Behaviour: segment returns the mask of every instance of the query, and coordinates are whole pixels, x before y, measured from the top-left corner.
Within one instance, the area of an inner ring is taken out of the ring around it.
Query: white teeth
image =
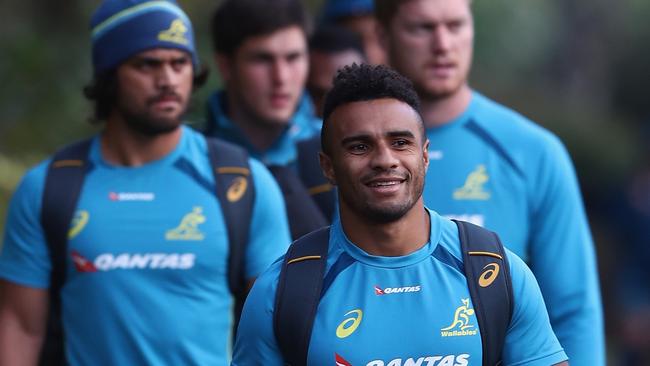
[[[388,182],[375,182],[370,185],[373,186],[390,186],[395,185],[400,183],[397,181],[390,181]]]

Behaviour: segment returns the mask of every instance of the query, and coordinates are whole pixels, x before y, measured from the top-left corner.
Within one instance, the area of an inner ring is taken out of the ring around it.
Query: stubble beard
[[[185,106],[182,112],[175,117],[157,117],[153,116],[148,112],[139,113],[131,111],[127,108],[121,108],[121,114],[127,127],[131,130],[141,135],[149,137],[154,137],[170,133],[176,130],[181,125],[182,117],[185,113],[187,107]]]

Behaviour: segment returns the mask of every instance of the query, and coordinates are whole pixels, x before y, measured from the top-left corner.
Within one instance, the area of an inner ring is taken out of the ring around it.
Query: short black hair
[[[365,60],[366,56],[361,37],[356,33],[342,26],[333,24],[324,24],[317,28],[309,41],[309,47],[310,51],[318,51],[327,54],[339,53],[350,50],[357,51]]]
[[[213,48],[218,53],[230,56],[234,54],[237,49],[247,38],[269,34],[286,27],[293,26],[299,26],[305,33],[306,37],[310,35],[311,25],[311,18],[300,0],[225,0],[215,11],[212,18],[211,29]]]
[[[420,100],[410,80],[400,74],[389,67],[384,65],[375,65],[363,64],[359,65],[355,63],[344,67],[340,69],[334,79],[332,88],[326,96],[323,111],[323,124],[321,132],[321,145],[324,153],[329,154],[325,139],[328,128],[328,120],[335,109],[342,105],[354,102],[375,100],[385,98],[391,98],[405,103],[412,107],[420,121],[421,131],[424,135],[424,127],[420,112]]]

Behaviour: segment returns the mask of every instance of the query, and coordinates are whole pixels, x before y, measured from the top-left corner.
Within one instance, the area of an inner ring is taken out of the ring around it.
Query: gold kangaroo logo
[[[158,38],[160,41],[164,41],[176,43],[185,45],[189,44],[186,34],[188,30],[186,26],[181,19],[175,19],[171,24],[169,28],[163,31],[158,34]]]
[[[481,164],[477,166],[477,168],[468,175],[464,184],[461,188],[456,189],[453,194],[454,199],[461,200],[465,199],[468,200],[488,200],[490,197],[490,193],[483,190],[483,185],[489,180],[489,176],[487,175],[485,166]]]
[[[479,277],[478,282],[481,287],[487,287],[491,285],[498,276],[500,270],[500,266],[496,263],[489,263],[482,269],[484,270]]]
[[[167,240],[192,240],[196,241],[204,239],[204,235],[198,228],[198,226],[206,221],[206,217],[202,213],[202,207],[193,207],[192,211],[184,216],[178,226],[173,229],[167,231],[165,236]]]
[[[227,191],[227,198],[229,202],[236,202],[241,199],[246,191],[248,186],[248,180],[244,177],[238,177],[233,180],[233,182],[230,186]]]
[[[75,214],[72,220],[70,228],[68,232],[68,239],[71,239],[78,235],[85,227],[89,220],[90,215],[88,211],[84,210],[78,210]]]
[[[466,330],[467,328],[471,328],[474,326],[469,324],[469,317],[474,314],[474,310],[469,308],[469,298],[465,299],[460,299],[464,305],[457,308],[454,315],[454,320],[451,325],[447,327],[442,329],[442,331],[446,331],[451,330],[457,327],[461,330]]]

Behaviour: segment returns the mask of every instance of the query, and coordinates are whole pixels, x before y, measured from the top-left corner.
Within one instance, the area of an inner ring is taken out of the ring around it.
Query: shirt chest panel
[[[462,364],[462,359],[480,359],[480,335],[464,277],[458,272],[432,260],[426,260],[419,264],[405,269],[387,269],[355,264],[340,274],[322,299],[313,329],[309,358],[317,364],[330,364],[338,356],[353,365],[407,365],[444,365],[452,360],[449,365]]]

